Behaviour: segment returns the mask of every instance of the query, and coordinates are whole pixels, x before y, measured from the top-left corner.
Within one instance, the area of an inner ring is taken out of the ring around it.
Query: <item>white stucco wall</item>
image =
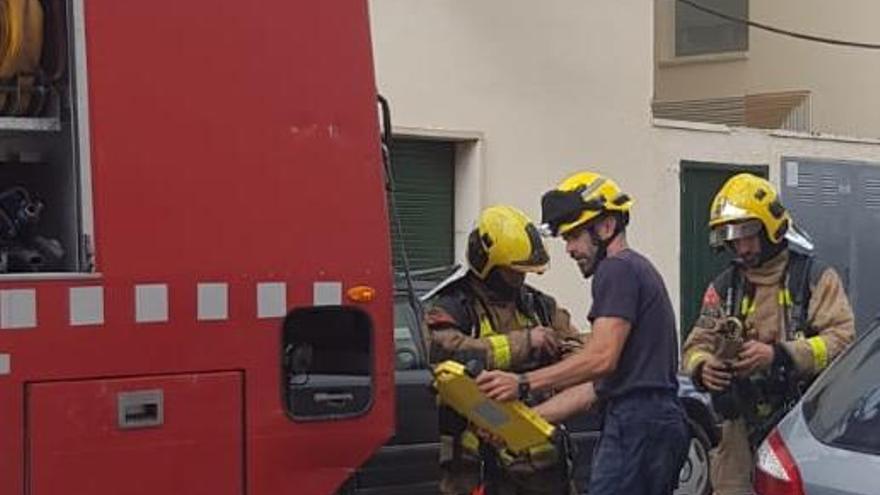
[[[665,171],[663,182],[665,186],[661,195],[650,198],[651,203],[658,208],[668,204],[671,218],[663,224],[669,235],[668,239],[658,251],[655,259],[661,267],[675,307],[679,308],[679,290],[681,277],[688,275],[680,273],[679,266],[681,225],[680,220],[680,198],[679,177],[681,161],[713,162],[723,164],[756,165],[768,165],[772,182],[778,185],[781,177],[781,163],[783,157],[811,158],[866,162],[880,164],[880,141],[830,136],[816,136],[778,131],[770,131],[670,121],[657,121],[653,136],[652,162],[654,167]]]
[[[479,0],[370,0],[378,88],[391,102],[396,129],[406,134],[471,138],[461,173],[470,178],[458,181],[457,240],[462,253],[464,237],[481,207],[496,203],[511,203],[539,218],[540,195],[569,173],[584,167],[596,167],[616,177],[632,177],[625,185],[637,198],[653,190],[655,171],[649,167],[651,125],[649,105],[653,89],[652,42],[652,4],[643,0]],[[536,285],[548,287],[581,318],[586,314],[585,285],[559,243],[550,241],[553,269],[535,280]]]
[[[810,90],[813,131],[867,137],[880,137],[880,93],[876,89],[880,83],[880,51],[870,50],[817,43],[778,35],[754,28],[750,29],[749,50],[745,53],[676,58],[674,54],[674,7],[677,0],[654,0],[656,11],[656,59],[658,68],[655,82],[657,99],[665,101],[723,97],[759,93],[798,90]],[[844,2],[830,2],[826,0],[751,0],[749,16],[752,20],[786,29],[829,38],[861,42],[880,43],[877,22],[880,17],[880,3],[875,0],[848,0]]]
[[[880,162],[880,144],[811,137],[784,137],[761,131],[665,122],[655,126],[649,116],[653,85],[653,2],[641,0],[546,0],[538,3],[527,0],[370,0],[378,87],[391,102],[396,130],[402,134],[451,139],[461,142],[456,183],[456,222],[458,253],[463,255],[464,239],[481,207],[502,202],[516,205],[538,219],[540,195],[568,174],[590,167],[614,177],[636,200],[630,232],[631,245],[652,259],[663,274],[676,309],[679,301],[679,165],[682,160],[770,165],[772,178],[778,178],[781,155]],[[588,288],[563,250],[562,241],[548,240],[553,267],[546,275],[531,279],[570,308],[582,327],[589,304]]]

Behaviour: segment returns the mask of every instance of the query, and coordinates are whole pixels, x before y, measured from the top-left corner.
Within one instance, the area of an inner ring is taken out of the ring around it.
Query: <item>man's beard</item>
[[[589,279],[595,272],[598,263],[594,257],[586,257],[577,259],[575,259],[579,269],[585,279]]]
[[[599,265],[607,256],[607,243],[595,242],[593,243],[594,251],[592,256],[586,256],[575,259],[582,274],[585,279],[589,279],[593,275],[594,275]]]

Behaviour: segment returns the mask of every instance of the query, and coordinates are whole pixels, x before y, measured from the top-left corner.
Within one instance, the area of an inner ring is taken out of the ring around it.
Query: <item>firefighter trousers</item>
[[[499,479],[495,480],[495,495],[572,495],[576,494],[573,484],[568,479],[564,461],[549,467],[538,470],[521,472],[514,472],[507,470],[501,470]],[[473,460],[463,458],[443,463],[441,467],[440,494],[445,495],[471,495],[474,489],[480,485],[481,479],[481,464]]]
[[[753,494],[752,481],[752,475],[754,467],[753,455],[749,443],[745,420],[741,419],[725,421],[722,425],[722,437],[717,448],[710,452],[710,476],[715,495],[749,495]]]

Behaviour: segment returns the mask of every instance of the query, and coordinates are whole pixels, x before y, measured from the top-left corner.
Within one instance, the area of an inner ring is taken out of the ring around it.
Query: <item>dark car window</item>
[[[424,367],[424,361],[419,355],[419,349],[416,338],[416,327],[419,323],[414,311],[406,299],[395,300],[394,315],[395,366],[398,371],[418,369]]]
[[[875,322],[871,329],[831,368],[819,380],[804,399],[804,412],[809,428],[819,441],[839,448],[880,455],[880,323]]]

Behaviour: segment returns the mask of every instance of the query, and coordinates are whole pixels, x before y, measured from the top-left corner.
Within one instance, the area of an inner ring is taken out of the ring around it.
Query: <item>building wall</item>
[[[658,172],[647,166],[650,154],[652,77],[652,4],[641,0],[546,0],[538,3],[528,0],[370,0],[378,88],[391,102],[395,126],[400,133],[462,139],[462,180],[458,180],[456,222],[458,253],[463,253],[465,237],[481,207],[497,203],[512,203],[539,219],[541,194],[571,172],[592,166],[619,178],[637,199],[652,194]],[[586,314],[585,285],[564,252],[561,241],[549,241],[553,269],[533,281],[550,289],[581,318]],[[646,231],[644,244],[651,246],[654,234]]]
[[[391,102],[396,130],[401,134],[457,140],[461,143],[457,174],[456,207],[457,253],[463,255],[465,237],[482,207],[497,203],[512,203],[538,219],[540,195],[569,173],[591,167],[614,177],[636,200],[630,232],[630,243],[653,260],[663,274],[676,309],[679,301],[679,173],[681,160],[770,165],[771,179],[778,180],[782,155],[880,162],[880,144],[864,140],[824,138],[697,124],[652,121],[650,114],[654,48],[652,3],[639,0],[547,0],[539,3],[526,0],[370,0],[378,87]],[[551,271],[531,281],[554,294],[573,314],[582,327],[589,303],[588,291],[573,262],[565,255],[561,240],[547,240],[552,260]]]
[[[745,95],[747,89],[747,78],[749,61],[745,53],[731,53],[675,58],[675,0],[655,0],[655,42],[654,46],[656,70],[654,99],[662,101],[714,98]]]
[[[880,163],[880,141],[829,137],[820,137],[780,131],[768,131],[712,125],[669,121],[658,121],[652,136],[652,164],[655,168],[665,170],[663,194],[653,198],[655,205],[669,205],[670,219],[663,227],[667,230],[670,241],[655,259],[661,267],[675,307],[679,307],[679,289],[681,277],[687,275],[680,273],[679,266],[681,227],[679,220],[680,203],[679,176],[682,161],[690,161],[745,165],[769,165],[769,179],[776,184],[780,183],[782,157],[789,157],[842,160],[858,162]]]
[[[880,52],[821,44],[781,36],[752,28],[750,32],[750,48],[746,54],[733,54],[675,59],[674,54],[674,0],[655,0],[656,13],[655,17],[657,68],[654,96],[659,100],[677,100],[737,96],[745,94],[794,90],[811,90],[813,131],[834,134],[880,138],[880,93],[875,90],[880,84]],[[850,0],[844,3],[821,0],[750,0],[750,16],[753,20],[787,29],[828,37],[856,41],[880,43],[875,21],[880,18],[880,3],[873,0]]]

